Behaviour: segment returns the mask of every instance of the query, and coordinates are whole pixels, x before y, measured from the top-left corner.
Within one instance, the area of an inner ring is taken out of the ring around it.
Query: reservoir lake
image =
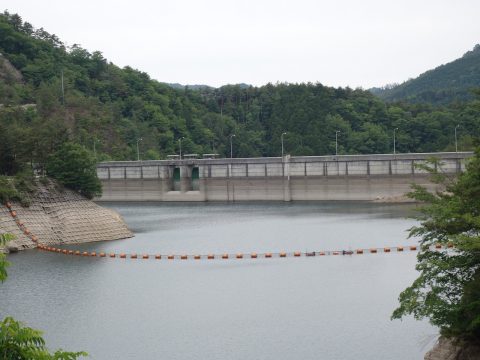
[[[32,250],[7,256],[12,265],[8,268],[9,278],[0,287],[0,318],[11,316],[43,331],[49,349],[84,350],[90,354],[89,359],[207,359],[211,360],[238,359],[323,359],[354,360],[363,359],[420,360],[436,340],[439,331],[426,321],[416,321],[411,318],[391,321],[390,316],[398,304],[398,296],[416,277],[416,252],[407,251],[375,254],[279,258],[194,260],[117,259],[82,257]],[[418,223],[409,217],[416,206],[355,202],[260,202],[256,203],[103,203],[99,204],[118,211],[135,234],[134,238],[116,241],[82,244],[68,247],[84,251],[148,254],[220,254],[339,250],[350,250],[415,245],[418,239],[407,239],[408,229]]]

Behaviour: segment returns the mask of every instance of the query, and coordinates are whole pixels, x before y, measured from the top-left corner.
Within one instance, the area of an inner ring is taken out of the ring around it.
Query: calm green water
[[[10,256],[9,280],[0,286],[0,317],[11,315],[45,332],[49,347],[88,351],[93,359],[344,359],[422,359],[438,331],[427,323],[408,319],[393,322],[388,319],[397,304],[398,293],[416,278],[414,253],[369,254],[356,256],[344,256],[200,261],[132,260],[85,258],[33,251]],[[79,249],[149,253],[197,253],[303,251],[365,248],[413,244],[415,240],[406,240],[407,229],[416,223],[405,218],[411,208],[407,206],[354,203],[320,203],[174,204],[105,204],[121,213],[137,237],[125,240],[81,245]]]

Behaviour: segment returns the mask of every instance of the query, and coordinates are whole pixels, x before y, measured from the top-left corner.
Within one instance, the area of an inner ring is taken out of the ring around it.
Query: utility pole
[[[65,105],[64,90],[64,79],[63,68],[61,71],[61,82],[62,98],[62,103],[63,107]]]

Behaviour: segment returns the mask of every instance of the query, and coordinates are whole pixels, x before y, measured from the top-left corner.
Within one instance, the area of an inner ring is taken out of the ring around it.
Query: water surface
[[[104,259],[67,256],[33,250],[10,256],[9,280],[0,286],[1,301],[0,316],[10,315],[44,331],[49,347],[88,351],[93,359],[376,359],[421,359],[438,332],[427,323],[408,319],[392,322],[389,318],[397,303],[398,294],[416,277],[414,253],[369,254],[352,256],[197,261],[137,260]],[[79,249],[125,252],[175,254],[338,250],[414,244],[415,240],[406,240],[407,229],[414,225],[414,220],[404,218],[412,210],[409,206],[356,203],[214,203],[186,204],[145,203],[105,204],[121,213],[137,237],[125,240],[81,245]]]

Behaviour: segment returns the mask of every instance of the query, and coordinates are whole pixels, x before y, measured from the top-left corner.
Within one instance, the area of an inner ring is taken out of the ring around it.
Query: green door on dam
[[[198,191],[199,189],[199,168],[197,167],[193,167],[192,171],[192,175],[191,180],[192,181],[191,188],[194,191]]]
[[[172,180],[173,190],[176,191],[180,191],[181,187],[180,182],[180,168],[176,167],[173,172],[173,182]]]

